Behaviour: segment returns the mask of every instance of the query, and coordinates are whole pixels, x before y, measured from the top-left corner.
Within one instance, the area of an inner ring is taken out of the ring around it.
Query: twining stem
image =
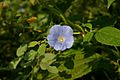
[[[65,18],[61,13],[60,16],[64,22],[66,25],[67,23],[67,22]]]
[[[67,18],[67,22],[72,26],[77,29],[82,31],[84,34],[85,32],[82,27],[77,24],[75,24],[69,20]]]

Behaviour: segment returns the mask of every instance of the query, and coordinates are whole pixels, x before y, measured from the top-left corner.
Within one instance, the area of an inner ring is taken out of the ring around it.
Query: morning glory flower
[[[55,25],[53,26],[52,26],[50,30],[50,34],[47,36],[48,44],[56,50],[56,51],[61,50],[63,50],[61,51],[68,49],[66,48],[71,48],[74,42],[73,31],[71,27],[69,26],[63,25],[65,26]]]

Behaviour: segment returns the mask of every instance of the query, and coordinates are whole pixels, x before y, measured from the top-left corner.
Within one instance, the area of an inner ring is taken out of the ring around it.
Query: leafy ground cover
[[[0,80],[120,80],[120,22],[120,0],[0,0]],[[52,27],[59,24],[59,27]]]

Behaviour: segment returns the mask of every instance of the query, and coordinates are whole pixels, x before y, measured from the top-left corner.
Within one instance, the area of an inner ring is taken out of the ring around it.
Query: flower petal
[[[54,48],[56,51],[61,50],[63,45],[61,44],[63,43],[57,42],[56,41]]]
[[[59,34],[59,33],[61,26],[59,25],[56,25],[52,26],[50,30],[50,34]]]
[[[74,37],[72,36],[69,36],[65,37],[66,39],[65,43],[67,47],[67,48],[71,48],[74,42]]]
[[[54,46],[57,41],[57,36],[52,35],[48,35],[47,37],[48,43],[50,46],[54,47]]]
[[[64,51],[67,47],[65,43],[63,43],[62,48],[61,50]]]
[[[67,34],[65,35],[69,34],[67,35],[73,35],[73,31],[71,27],[69,26],[62,26],[62,30],[61,35],[65,34],[63,35]]]

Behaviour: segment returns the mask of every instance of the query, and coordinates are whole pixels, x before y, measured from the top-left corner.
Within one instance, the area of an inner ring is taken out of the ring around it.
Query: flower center
[[[66,39],[62,36],[59,36],[58,39],[59,42],[64,42],[65,40]]]

